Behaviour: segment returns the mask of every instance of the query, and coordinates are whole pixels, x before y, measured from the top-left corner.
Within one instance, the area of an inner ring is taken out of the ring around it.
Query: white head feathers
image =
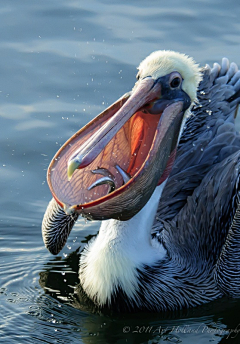
[[[199,67],[192,58],[180,53],[172,51],[166,50],[161,51],[156,51],[152,53],[140,63],[139,68],[138,66],[140,78],[143,78],[147,76],[152,76],[155,80],[163,76],[175,71],[179,72],[182,76],[183,79],[182,88],[189,96],[191,98],[192,102],[196,100],[196,93],[198,85],[201,80],[201,73]]]

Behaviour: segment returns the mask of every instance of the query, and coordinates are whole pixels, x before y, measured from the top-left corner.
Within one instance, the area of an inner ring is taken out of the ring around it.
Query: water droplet
[[[202,151],[205,149],[201,148],[201,152]]]

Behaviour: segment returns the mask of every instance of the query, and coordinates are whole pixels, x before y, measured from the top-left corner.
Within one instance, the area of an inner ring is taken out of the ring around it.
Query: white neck
[[[111,296],[116,287],[120,287],[129,297],[133,299],[138,287],[137,270],[141,268],[144,264],[151,265],[160,260],[164,257],[166,252],[163,247],[151,239],[151,231],[160,198],[164,187],[166,183],[166,181],[155,189],[153,194],[147,203],[141,210],[141,211],[128,221],[109,220],[102,222],[99,233],[95,240],[88,245],[83,252],[80,263],[80,279],[83,287],[90,298],[95,299],[100,305],[110,301]]]

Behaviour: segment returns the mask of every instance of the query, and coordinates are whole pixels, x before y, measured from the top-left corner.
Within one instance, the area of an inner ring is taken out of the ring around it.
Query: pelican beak
[[[69,180],[70,180],[75,170],[83,168],[89,165],[99,154],[103,149],[116,134],[123,126],[133,115],[139,109],[146,104],[158,98],[161,91],[161,84],[159,83],[154,84],[154,79],[147,77],[140,82],[135,89],[125,104],[113,116],[78,149],[69,160],[68,165],[68,176]]]
[[[71,159],[70,159],[68,163],[68,167],[67,172],[69,182],[70,181],[74,171],[80,167],[81,163],[81,156],[79,160],[78,157],[75,157]]]
[[[76,212],[88,218],[97,220],[113,218],[127,220],[136,214],[147,202],[157,185],[163,182],[168,176],[174,161],[179,134],[185,110],[190,104],[186,106],[184,97],[169,97],[166,93],[164,83],[149,76],[137,82],[132,92],[126,94],[84,127],[65,143],[54,157],[48,169],[48,182],[52,193],[58,204],[62,206],[67,213]],[[111,183],[111,191],[109,194],[109,183]],[[97,181],[103,175],[102,181]]]

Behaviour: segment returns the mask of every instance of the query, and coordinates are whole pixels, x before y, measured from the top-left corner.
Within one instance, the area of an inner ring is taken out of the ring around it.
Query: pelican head
[[[190,98],[192,103],[196,100],[196,96],[197,88],[201,79],[201,75],[199,67],[192,58],[187,56],[187,55],[172,51],[159,50],[152,53],[141,62],[138,68],[139,71],[137,75],[137,79],[140,80],[149,76],[151,76],[154,80],[158,80],[158,79],[174,72],[178,72],[180,74],[182,81],[181,87],[186,93]]]
[[[48,182],[51,190],[58,204],[64,208],[67,214],[78,213],[90,219],[111,219],[128,220],[141,210],[148,201],[157,185],[161,184],[167,179],[174,161],[176,149],[185,118],[196,98],[196,91],[201,78],[199,66],[189,56],[171,51],[156,51],[141,62],[138,68],[137,81],[131,92],[127,93],[116,102],[89,123],[66,142],[53,159],[48,170]]]

